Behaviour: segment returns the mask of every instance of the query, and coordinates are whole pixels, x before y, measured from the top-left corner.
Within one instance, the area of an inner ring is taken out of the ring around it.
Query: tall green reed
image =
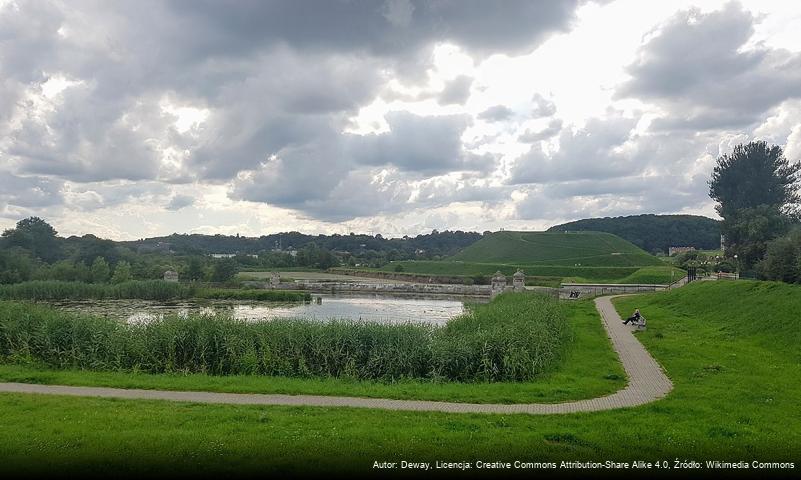
[[[32,281],[14,284],[0,285],[0,299],[23,300],[70,300],[93,299],[129,299],[162,300],[197,298],[220,299],[232,299],[262,301],[307,301],[311,298],[309,293],[252,289],[242,290],[238,289],[206,288],[159,280],[150,280],[138,281],[134,280],[117,284],[94,284],[79,282],[55,281]]]
[[[224,316],[169,317],[142,324],[128,324],[109,319],[69,314],[39,305],[0,301],[0,359],[40,363],[50,367],[129,371],[202,373],[216,375],[251,374],[297,377],[333,377],[392,381],[405,378],[465,381],[520,381],[529,380],[554,367],[570,334],[563,310],[555,300],[542,295],[502,295],[490,304],[476,306],[467,314],[452,320],[444,328],[422,323],[392,324],[338,320],[326,322],[298,319],[248,322]]]

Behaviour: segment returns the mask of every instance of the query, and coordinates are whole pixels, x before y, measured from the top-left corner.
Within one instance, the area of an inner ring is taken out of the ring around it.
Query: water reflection
[[[349,295],[314,294],[312,303],[247,302],[239,301],[197,301],[161,302],[138,300],[107,300],[55,302],[55,306],[68,311],[112,317],[133,323],[146,322],[169,315],[187,316],[191,314],[207,315],[228,314],[235,318],[252,321],[267,320],[278,318],[305,318],[320,321],[326,321],[334,318],[391,323],[423,322],[441,325],[464,312],[464,299],[451,297],[395,296],[372,294]],[[487,300],[469,298],[470,302]],[[319,296],[322,302],[315,301]]]

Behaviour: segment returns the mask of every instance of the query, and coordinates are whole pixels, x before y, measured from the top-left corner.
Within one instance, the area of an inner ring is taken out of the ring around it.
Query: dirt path
[[[0,383],[0,392],[133,399],[159,400],[223,404],[345,407],[416,411],[433,411],[453,413],[491,413],[556,414],[608,410],[635,406],[652,402],[668,394],[673,386],[658,364],[632,333],[632,327],[624,325],[611,303],[611,297],[596,298],[595,303],[607,332],[629,378],[629,382],[625,388],[607,396],[557,404],[484,404],[350,397],[299,395],[218,393],[211,392],[169,391],[13,383]]]

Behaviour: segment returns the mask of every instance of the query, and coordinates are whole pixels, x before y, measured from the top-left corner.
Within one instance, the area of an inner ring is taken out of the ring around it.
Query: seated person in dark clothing
[[[638,308],[636,308],[632,316],[628,318],[624,321],[621,323],[626,324],[630,322],[637,322],[640,320],[641,316],[640,312]]]

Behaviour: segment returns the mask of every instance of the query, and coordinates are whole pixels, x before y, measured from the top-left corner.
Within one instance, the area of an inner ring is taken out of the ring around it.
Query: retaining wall
[[[379,293],[395,293],[447,295],[489,296],[491,292],[489,285],[425,284],[417,284],[411,283],[393,284],[342,282],[296,282],[294,283],[280,283],[273,288],[281,290],[302,290],[321,293],[350,292]],[[242,284],[258,288],[272,288],[268,282],[247,281]]]
[[[647,292],[663,291],[668,289],[668,285],[656,284],[592,284],[562,283],[559,294],[560,298],[570,298],[570,292],[579,292],[579,298],[601,296],[611,294],[617,294]]]

